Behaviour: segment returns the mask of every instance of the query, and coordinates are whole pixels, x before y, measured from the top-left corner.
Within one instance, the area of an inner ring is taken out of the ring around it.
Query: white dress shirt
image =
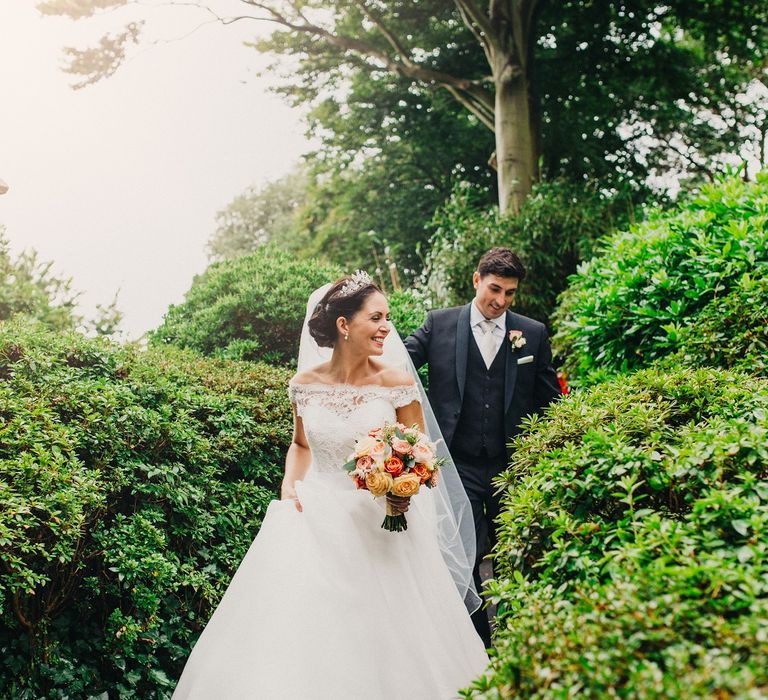
[[[484,332],[482,324],[485,318],[478,308],[473,300],[470,311],[470,323],[473,334],[478,347],[483,348],[483,340]],[[495,348],[493,354],[494,358],[503,343],[506,331],[506,324],[505,313],[493,320],[495,326],[492,331]]]

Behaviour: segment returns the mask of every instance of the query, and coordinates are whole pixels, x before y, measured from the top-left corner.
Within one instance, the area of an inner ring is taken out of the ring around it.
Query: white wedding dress
[[[395,409],[420,398],[416,387],[293,384],[288,391],[297,406],[313,456],[313,467],[296,489],[304,512],[297,512],[292,501],[272,501],[259,532],[187,662],[173,698],[213,700],[448,700],[485,670],[488,658],[438,547],[429,489],[424,489],[411,499],[406,532],[383,531],[384,499],[374,499],[369,492],[356,489],[343,467],[357,439],[373,428],[396,420]]]

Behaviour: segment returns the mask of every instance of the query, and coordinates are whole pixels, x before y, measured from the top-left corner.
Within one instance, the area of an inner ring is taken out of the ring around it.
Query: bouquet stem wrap
[[[388,500],[386,504],[386,516],[381,526],[382,528],[391,532],[401,532],[407,530],[407,521],[404,512],[400,510]]]

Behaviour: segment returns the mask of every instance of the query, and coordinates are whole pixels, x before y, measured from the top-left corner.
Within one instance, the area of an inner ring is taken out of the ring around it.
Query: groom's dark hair
[[[336,326],[337,319],[342,316],[350,320],[362,307],[369,296],[375,292],[381,292],[379,286],[372,281],[360,284],[354,284],[351,289],[347,286],[355,277],[348,275],[337,280],[329,289],[317,305],[308,323],[308,328],[311,335],[320,347],[333,347],[338,339],[338,332]]]
[[[521,260],[514,252],[507,248],[499,247],[494,247],[487,251],[481,258],[478,264],[477,270],[481,278],[489,274],[507,278],[513,277],[521,281],[525,278],[526,274],[525,268]]]

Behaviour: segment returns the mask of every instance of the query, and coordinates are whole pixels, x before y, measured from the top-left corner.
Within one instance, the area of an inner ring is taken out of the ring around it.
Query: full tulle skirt
[[[395,533],[381,529],[385,503],[365,491],[356,491],[346,474],[314,474],[296,485],[304,512],[298,512],[291,501],[272,501],[262,526],[219,605],[191,653],[173,699],[355,700],[448,700],[486,669],[488,658],[437,546],[428,492],[414,497],[407,515],[408,530]]]

